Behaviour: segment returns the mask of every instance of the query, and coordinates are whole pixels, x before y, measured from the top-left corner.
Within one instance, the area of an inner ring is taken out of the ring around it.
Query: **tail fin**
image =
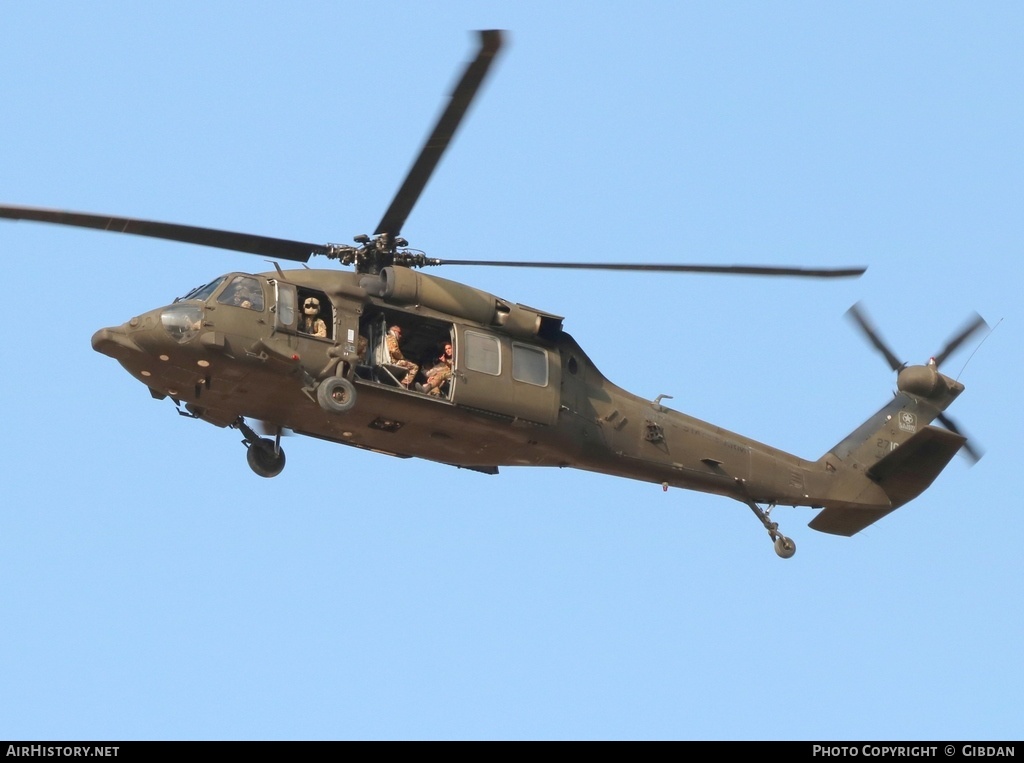
[[[891,401],[819,460],[818,464],[831,476],[820,503],[824,508],[809,525],[813,529],[839,535],[853,535],[916,497],[928,488],[957,452],[966,445],[966,439],[943,411],[964,391],[963,385],[938,371],[939,365],[977,331],[988,326],[977,313],[949,340],[940,352],[924,365],[907,366],[890,350],[858,304],[847,313],[897,374],[897,393]],[[948,428],[943,429],[929,425],[936,419]],[[969,448],[965,452],[977,460],[977,452]]]
[[[818,461],[834,477],[821,502],[825,507],[808,526],[827,533],[850,536],[916,497],[927,488],[966,442],[966,438],[957,432],[929,426],[964,389],[963,385],[938,372],[933,364],[903,368],[898,379],[899,391],[893,399]]]

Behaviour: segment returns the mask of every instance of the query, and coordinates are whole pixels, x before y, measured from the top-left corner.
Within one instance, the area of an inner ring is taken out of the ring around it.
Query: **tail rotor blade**
[[[900,371],[906,364],[898,359],[881,338],[877,331],[868,319],[860,306],[860,303],[855,303],[846,313],[861,329],[875,348],[883,355],[893,371]]]
[[[972,445],[969,438],[964,444],[961,452],[973,463],[977,463],[981,458],[984,452]],[[966,436],[948,415],[944,413],[940,413],[937,418],[939,422],[948,429],[953,432],[966,438]]]
[[[977,331],[983,328],[989,328],[987,323],[979,314],[974,313],[973,317],[968,320],[958,333],[951,338],[941,352],[935,356],[935,362],[939,366],[969,338]]]

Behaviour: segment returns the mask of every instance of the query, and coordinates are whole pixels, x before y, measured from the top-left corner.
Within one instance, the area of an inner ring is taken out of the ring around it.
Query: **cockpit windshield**
[[[200,300],[204,301],[209,298],[212,293],[222,284],[227,276],[221,276],[205,285],[195,288],[184,296],[176,299],[175,302],[190,300]]]

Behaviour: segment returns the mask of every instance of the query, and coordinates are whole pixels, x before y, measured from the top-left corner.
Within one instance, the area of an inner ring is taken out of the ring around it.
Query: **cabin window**
[[[219,304],[231,305],[263,312],[264,306],[264,299],[262,289],[258,280],[250,276],[235,276],[218,299]]]
[[[512,349],[512,375],[515,380],[538,386],[547,386],[548,380],[548,364],[546,354],[543,350],[533,347],[513,342]]]
[[[497,338],[492,336],[471,331],[465,331],[465,364],[467,369],[491,375],[497,376],[501,373],[500,354],[500,346]]]

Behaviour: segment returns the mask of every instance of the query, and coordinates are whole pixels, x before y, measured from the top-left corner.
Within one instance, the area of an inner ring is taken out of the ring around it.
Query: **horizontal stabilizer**
[[[927,488],[967,441],[963,436],[945,429],[929,426],[923,428],[894,450],[881,459],[868,470],[867,475],[879,485],[890,499],[891,506],[883,509],[827,508],[820,512],[809,524],[812,529],[836,535],[851,536],[918,496]]]
[[[878,509],[828,508],[821,511],[808,525],[812,529],[831,534],[850,537],[890,513],[895,508]]]
[[[867,474],[880,485],[893,502],[893,508],[897,508],[921,494],[933,481],[966,442],[966,438],[947,429],[928,426],[920,430],[898,448],[892,451],[868,470]]]

